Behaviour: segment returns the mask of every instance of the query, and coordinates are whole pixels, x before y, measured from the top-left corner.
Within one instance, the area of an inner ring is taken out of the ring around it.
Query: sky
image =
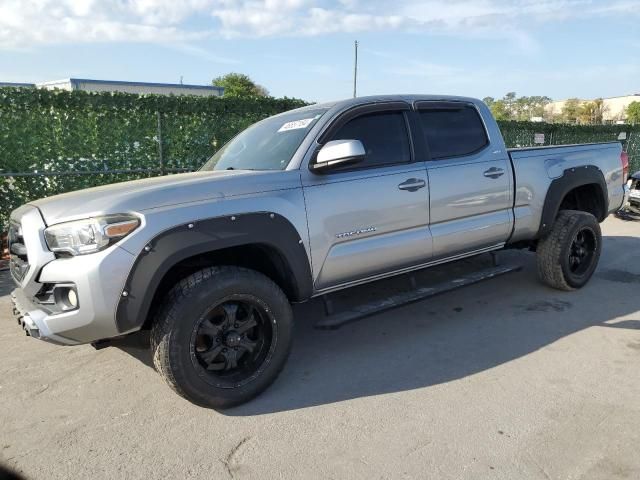
[[[520,95],[545,95],[554,99],[607,97],[640,93],[640,0],[176,0],[0,0],[0,81],[37,82],[67,78],[83,78],[174,83],[209,84],[214,77],[230,72],[243,72],[268,89],[271,95],[301,98],[312,102],[351,97],[353,89],[354,39],[359,41],[358,95],[405,93],[433,93],[498,98],[513,90]]]

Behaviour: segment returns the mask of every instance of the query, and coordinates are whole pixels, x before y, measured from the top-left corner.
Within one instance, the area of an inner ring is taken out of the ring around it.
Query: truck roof
[[[302,109],[315,108],[331,108],[335,107],[342,108],[372,103],[396,101],[404,101],[410,103],[421,100],[444,100],[463,101],[475,103],[480,101],[474,98],[449,95],[425,94],[394,94],[392,95],[378,95],[357,97],[334,101],[324,102],[311,105],[306,107],[302,107]]]

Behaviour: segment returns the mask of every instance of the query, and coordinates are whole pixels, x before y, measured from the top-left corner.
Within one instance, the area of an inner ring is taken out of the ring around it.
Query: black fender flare
[[[559,211],[562,201],[569,192],[578,187],[586,185],[594,184],[599,186],[602,195],[603,207],[602,218],[598,218],[598,221],[602,221],[607,216],[608,210],[608,191],[604,176],[600,169],[595,166],[583,166],[564,170],[563,176],[557,178],[552,181],[546,195],[539,229],[537,238],[541,238],[549,232]]]
[[[276,250],[285,262],[294,287],[293,301],[304,301],[312,296],[313,286],[310,262],[302,240],[294,226],[283,216],[270,212],[259,212],[216,217],[187,223],[165,230],[151,240],[137,257],[131,269],[119,300],[116,312],[116,325],[119,332],[126,332],[140,327],[144,324],[151,307],[152,300],[163,278],[169,270],[183,260],[199,255],[231,247],[237,247],[245,245],[262,245]]]

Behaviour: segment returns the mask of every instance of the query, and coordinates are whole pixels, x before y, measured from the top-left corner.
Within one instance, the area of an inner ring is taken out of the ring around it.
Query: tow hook
[[[108,347],[111,346],[111,340],[109,339],[103,339],[91,343],[91,346],[96,350],[100,350]]]

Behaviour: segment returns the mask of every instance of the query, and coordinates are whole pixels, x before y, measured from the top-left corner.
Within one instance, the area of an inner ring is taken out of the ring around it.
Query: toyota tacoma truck
[[[244,130],[213,155],[198,172],[126,182],[68,193],[27,203],[10,214],[10,271],[18,287],[11,293],[17,320],[32,337],[63,345],[95,343],[149,329],[154,365],[173,390],[198,405],[220,409],[246,402],[268,387],[283,368],[291,346],[293,322],[291,305],[367,282],[508,247],[536,250],[538,275],[543,282],[556,289],[571,290],[583,287],[595,271],[602,248],[600,222],[626,202],[628,159],[618,142],[554,147],[507,149],[488,107],[477,99],[448,96],[413,95],[366,97],[309,106],[267,118]]]

